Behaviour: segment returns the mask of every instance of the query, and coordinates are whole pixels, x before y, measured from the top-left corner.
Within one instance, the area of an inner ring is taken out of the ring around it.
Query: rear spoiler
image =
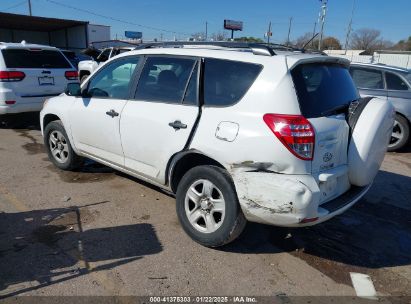
[[[303,58],[299,58],[296,56],[287,56],[286,59],[287,64],[289,67],[289,69],[293,69],[296,66],[301,64],[314,63],[331,63],[338,64],[344,66],[348,68],[350,65],[350,61],[344,58],[335,57],[329,56],[315,56]]]

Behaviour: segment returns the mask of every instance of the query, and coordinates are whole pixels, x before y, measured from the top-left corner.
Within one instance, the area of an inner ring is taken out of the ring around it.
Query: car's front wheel
[[[80,166],[82,159],[74,151],[70,143],[66,132],[60,120],[50,122],[45,128],[44,133],[44,144],[45,144],[49,159],[53,162],[54,165],[63,170],[71,170],[75,169]]]
[[[177,202],[176,210],[179,220],[184,230],[192,239],[201,244],[208,247],[216,247],[224,245],[232,241],[239,236],[245,227],[246,221],[239,204],[233,181],[227,171],[221,168],[213,166],[198,166],[188,171],[184,176],[178,186],[176,198]]]
[[[396,151],[404,147],[407,143],[409,139],[410,130],[408,122],[405,118],[397,114],[395,118],[395,120],[393,130],[389,144],[387,150],[391,152]]]

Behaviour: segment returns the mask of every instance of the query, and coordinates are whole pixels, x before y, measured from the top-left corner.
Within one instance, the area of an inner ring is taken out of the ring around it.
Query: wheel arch
[[[46,114],[43,119],[43,129],[45,129],[48,124],[53,121],[60,120],[61,120],[60,117],[54,114],[48,113],[50,114]]]
[[[177,153],[171,159],[167,167],[167,180],[170,187],[173,193],[176,193],[178,185],[185,173],[191,169],[197,166],[206,165],[210,165],[219,167],[225,169],[225,168],[221,163],[197,150],[190,150]]]

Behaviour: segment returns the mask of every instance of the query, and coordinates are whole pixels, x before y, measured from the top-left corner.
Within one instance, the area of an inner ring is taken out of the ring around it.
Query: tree
[[[312,33],[308,32],[303,35],[298,37],[296,40],[292,41],[292,45],[293,45],[298,48],[302,48],[312,37]],[[317,43],[313,45],[316,45],[318,48],[318,41],[317,39]],[[311,46],[311,43],[310,44]]]
[[[240,38],[235,38],[234,41],[244,42],[259,43],[264,43],[264,40],[260,39],[261,38],[251,37],[238,37]]]
[[[227,38],[227,34],[224,30],[223,32],[219,31],[220,32],[214,33],[211,35],[211,39],[214,41],[225,41]]]
[[[337,38],[333,37],[330,36],[323,39],[322,44],[322,50],[341,50],[342,48],[340,41]]]
[[[411,51],[411,35],[410,37],[409,35],[408,40],[400,40],[397,44],[393,46],[394,49],[402,51]]]
[[[205,32],[196,32],[198,33],[194,33],[191,35],[191,39],[195,41],[204,41],[206,40],[206,36]]]
[[[369,51],[373,51],[377,49],[378,48],[378,44],[381,40],[380,36],[381,32],[378,30],[366,28],[362,28],[354,32],[351,37],[351,48],[353,49]]]

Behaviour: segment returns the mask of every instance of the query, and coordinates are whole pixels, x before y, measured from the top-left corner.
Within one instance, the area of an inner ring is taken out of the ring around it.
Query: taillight
[[[265,122],[279,140],[283,143],[285,147],[297,157],[303,160],[313,160],[315,141],[315,134],[314,129],[307,119],[300,115],[267,114],[265,114],[263,118]]]
[[[78,80],[78,72],[76,71],[66,71],[65,74],[66,79],[71,80]]]
[[[23,80],[25,78],[25,74],[23,72],[17,71],[0,71],[0,82],[14,82]]]

